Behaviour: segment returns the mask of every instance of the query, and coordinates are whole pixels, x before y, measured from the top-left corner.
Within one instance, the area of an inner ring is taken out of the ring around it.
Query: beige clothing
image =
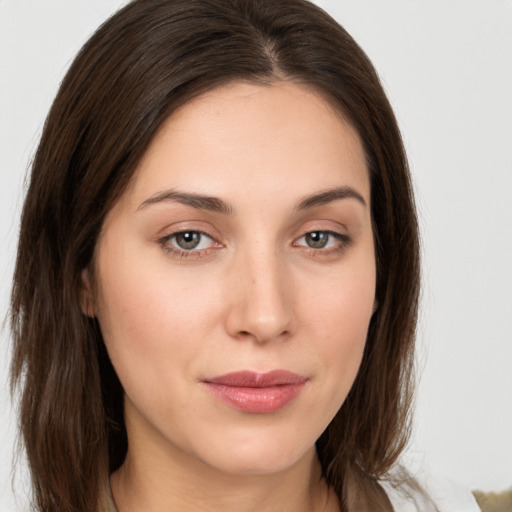
[[[474,497],[470,492],[453,484],[444,482],[442,489],[438,488],[431,495],[440,512],[481,512]],[[390,498],[396,512],[430,512],[432,509],[422,501],[422,498],[408,497],[401,495],[400,489],[393,489],[385,484],[384,487]],[[107,490],[105,494],[105,500],[102,512],[117,512],[111,495],[110,486],[107,486]]]
[[[103,503],[102,506],[101,512],[117,512],[112,496],[109,482],[107,482],[106,490],[105,490]]]

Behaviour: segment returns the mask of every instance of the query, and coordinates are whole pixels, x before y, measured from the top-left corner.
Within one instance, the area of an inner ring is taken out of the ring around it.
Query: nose
[[[248,339],[261,344],[286,339],[292,334],[295,328],[295,323],[293,301],[293,293],[286,266],[272,249],[251,254],[241,255],[231,268],[228,286],[229,290],[228,310],[226,316],[226,329],[230,336],[239,340]]]

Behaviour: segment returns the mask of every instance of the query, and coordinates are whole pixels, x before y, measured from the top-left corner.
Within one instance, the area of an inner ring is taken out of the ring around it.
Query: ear
[[[372,314],[372,316],[376,312],[379,306],[379,304],[376,298],[374,301],[373,309]]]
[[[96,315],[95,307],[93,290],[92,289],[90,273],[87,268],[82,270],[81,275],[80,306],[83,313],[87,316],[94,318]]]

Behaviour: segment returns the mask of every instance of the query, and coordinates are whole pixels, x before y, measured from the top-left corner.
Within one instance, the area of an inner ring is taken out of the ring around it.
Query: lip
[[[232,407],[242,412],[263,414],[274,412],[284,407],[298,396],[309,379],[304,376],[285,370],[274,370],[262,373],[251,371],[238,371],[203,380],[205,387],[216,396]]]

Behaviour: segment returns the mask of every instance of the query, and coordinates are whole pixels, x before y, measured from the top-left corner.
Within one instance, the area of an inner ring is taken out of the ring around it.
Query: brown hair
[[[100,27],[79,53],[62,83],[46,122],[34,161],[23,213],[12,295],[11,322],[14,344],[11,379],[13,389],[21,389],[20,426],[31,472],[35,505],[38,511],[97,511],[107,475],[122,464],[127,448],[122,408],[123,391],[105,351],[98,323],[81,312],[81,271],[90,265],[103,220],[128,183],[140,159],[162,122],[180,105],[204,92],[231,81],[245,80],[268,84],[277,80],[294,80],[320,91],[356,127],[365,148],[371,180],[371,201],[376,247],[378,308],[371,321],[364,356],[357,378],[343,406],[316,444],[326,482],[335,490],[345,511],[393,510],[377,480],[387,475],[408,439],[412,387],[413,353],[419,286],[419,258],[417,224],[406,158],[396,120],[374,69],[365,54],[343,28],[319,8],[303,0],[135,0]]]

